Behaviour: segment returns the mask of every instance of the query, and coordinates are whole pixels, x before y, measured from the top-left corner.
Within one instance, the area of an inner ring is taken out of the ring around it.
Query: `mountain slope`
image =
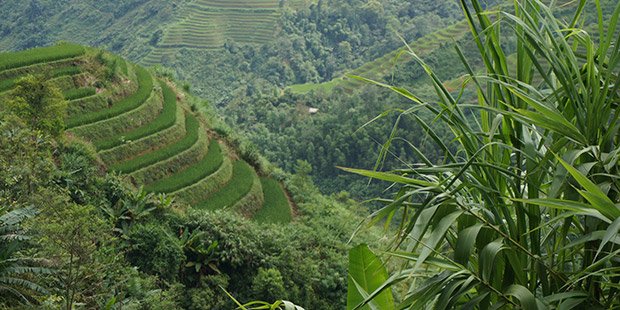
[[[126,175],[137,186],[143,186],[147,192],[167,193],[193,206],[215,210],[226,208],[238,211],[251,218],[262,206],[265,199],[258,173],[236,154],[236,150],[211,130],[201,114],[192,111],[184,94],[177,90],[173,83],[153,75],[147,70],[108,53],[71,44],[62,44],[56,46],[0,55],[0,83],[3,91],[0,98],[10,99],[12,87],[25,75],[52,73],[45,77],[60,88],[68,102],[68,113],[65,121],[68,133],[91,142],[108,168]]]

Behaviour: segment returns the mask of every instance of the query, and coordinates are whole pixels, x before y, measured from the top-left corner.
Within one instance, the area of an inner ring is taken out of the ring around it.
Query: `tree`
[[[64,121],[66,110],[66,102],[62,94],[58,88],[54,86],[52,82],[46,79],[42,76],[37,76],[29,75],[19,80],[11,94],[10,98],[7,103],[10,111],[24,120],[31,127],[53,135],[58,136],[64,128]]]
[[[364,301],[350,307],[356,309],[368,303],[383,290],[392,288],[398,283],[408,287],[397,308],[494,308],[501,307],[529,309],[552,308],[617,308],[620,304],[618,296],[620,253],[618,247],[620,216],[620,183],[618,179],[620,146],[618,66],[620,62],[620,46],[617,35],[620,4],[616,4],[612,17],[608,20],[598,17],[595,33],[589,34],[579,27],[586,1],[581,1],[575,14],[565,22],[555,17],[551,8],[537,0],[515,1],[513,13],[503,10],[496,14],[484,10],[478,0],[461,2],[486,70],[482,75],[475,74],[465,57],[461,58],[469,70],[469,81],[478,93],[478,106],[462,102],[445,88],[435,73],[410,50],[411,55],[423,64],[437,92],[437,103],[425,102],[405,90],[393,88],[415,105],[406,114],[425,107],[452,130],[457,147],[455,152],[430,129],[429,137],[445,153],[446,159],[438,164],[423,160],[404,169],[391,172],[348,170],[366,176],[391,182],[400,187],[397,195],[372,217],[372,222],[400,219],[390,253],[393,257],[404,261],[404,265],[377,289],[371,292],[359,292],[368,297]],[[508,51],[504,50],[503,40],[512,37],[516,37],[516,70],[508,70]],[[471,109],[476,111],[476,123],[469,120]],[[600,1],[594,1],[595,10],[601,10]]]
[[[14,115],[0,114],[0,160],[0,205],[12,208],[18,208],[32,204],[38,205],[46,199],[39,195],[41,189],[49,186],[53,181],[55,169],[52,154],[55,142],[44,134],[31,129],[20,119]]]
[[[63,196],[49,197],[49,201],[40,214],[36,227],[38,237],[36,241],[42,250],[46,254],[56,270],[51,280],[54,284],[54,293],[62,297],[64,309],[71,310],[77,302],[95,306],[97,300],[93,300],[103,284],[103,279],[111,269],[105,262],[101,260],[103,251],[108,244],[114,241],[110,233],[113,229],[104,223],[94,207],[79,205],[67,202]]]

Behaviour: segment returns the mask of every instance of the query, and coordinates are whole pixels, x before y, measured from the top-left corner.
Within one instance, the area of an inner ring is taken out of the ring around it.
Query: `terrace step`
[[[123,144],[107,150],[100,151],[99,154],[105,163],[114,170],[131,172],[137,169],[130,169],[136,165],[128,162],[142,156],[170,147],[178,141],[182,139],[187,134],[186,125],[186,114],[182,107],[177,104],[176,115],[176,122],[172,127],[134,141],[125,141]],[[118,165],[124,165],[129,168],[120,169]]]
[[[183,171],[190,168],[200,162],[209,153],[209,139],[205,135],[201,135],[197,142],[190,148],[164,161],[161,161],[139,170],[135,172],[131,173],[131,178],[138,184],[142,184],[148,187],[150,184],[154,184],[175,174],[179,171]]]
[[[264,200],[260,180],[252,167],[244,161],[240,160],[233,163],[233,176],[227,184],[220,190],[201,202],[192,207],[200,209],[215,210],[229,208],[238,211],[250,218],[263,204]]]
[[[173,174],[164,179],[162,179],[157,182],[146,185],[145,190],[149,192],[164,193],[171,193],[193,184],[199,181],[205,177],[215,172],[223,163],[223,157],[220,145],[217,140],[213,139],[210,143],[208,153],[198,162],[191,166],[188,166],[182,169],[175,169]]]
[[[122,140],[124,135],[151,122],[159,116],[163,108],[163,100],[160,91],[151,92],[150,97],[144,102],[135,108],[121,114],[107,118],[91,123],[69,129],[70,132],[89,140],[97,146],[100,141],[116,137]]]

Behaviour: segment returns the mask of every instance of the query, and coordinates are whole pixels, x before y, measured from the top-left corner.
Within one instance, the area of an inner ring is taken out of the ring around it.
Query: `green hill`
[[[10,90],[21,77],[31,74],[47,74],[46,78],[54,82],[63,92],[68,104],[68,113],[65,121],[68,133],[92,143],[108,170],[125,174],[137,187],[143,186],[147,192],[166,193],[193,206],[203,208],[205,204],[212,210],[226,208],[240,211],[249,218],[262,209],[264,200],[271,201],[272,197],[264,197],[258,172],[237,155],[235,149],[211,130],[204,117],[190,108],[185,94],[179,91],[172,82],[154,75],[144,68],[102,51],[71,44],[62,44],[54,46],[11,53],[0,54],[0,83],[2,91],[0,97],[10,98]],[[281,196],[285,193],[264,191],[269,195]],[[291,213],[290,206],[286,212]]]
[[[335,86],[340,86],[349,91],[366,83],[349,77],[350,76],[358,76],[373,80],[382,80],[384,76],[389,75],[396,71],[398,67],[414,60],[407,52],[409,47],[404,46],[387,53],[380,57],[368,62],[361,66],[347,72],[343,75],[323,83],[309,83],[292,85],[287,88],[296,94],[304,94],[314,90],[318,90],[331,91]],[[422,37],[408,44],[421,58],[429,54],[445,45],[462,39],[468,32],[468,27],[465,21],[462,21]]]

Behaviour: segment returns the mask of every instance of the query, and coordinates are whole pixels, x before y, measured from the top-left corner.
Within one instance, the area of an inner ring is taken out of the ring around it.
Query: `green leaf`
[[[457,243],[455,253],[455,261],[461,264],[466,265],[469,259],[471,254],[474,250],[477,237],[479,232],[483,225],[479,223],[472,226],[466,228],[460,231],[458,235]]]
[[[598,256],[603,249],[606,244],[613,238],[618,236],[618,233],[620,229],[620,218],[617,218],[607,229],[602,241],[597,251],[596,256]]]
[[[514,297],[520,302],[521,306],[524,310],[538,310],[537,302],[532,292],[531,292],[526,288],[520,285],[512,285],[507,288],[505,294]]]
[[[579,193],[596,209],[611,220],[613,220],[620,217],[620,211],[611,200],[600,188],[574,167],[566,162],[560,157],[556,156],[558,160],[573,177],[586,191],[580,190]]]
[[[349,275],[347,305],[347,310],[358,309],[376,309],[387,310],[395,308],[393,297],[391,291],[387,289],[380,293],[370,301],[365,300],[367,296],[381,286],[388,278],[388,274],[381,260],[369,249],[367,245],[363,244],[354,248],[349,251]]]
[[[414,185],[433,188],[437,188],[437,184],[431,182],[415,179],[409,178],[399,175],[391,173],[374,171],[368,170],[339,167],[337,168],[348,172],[357,174],[371,178],[377,179],[389,182],[397,183]]]

